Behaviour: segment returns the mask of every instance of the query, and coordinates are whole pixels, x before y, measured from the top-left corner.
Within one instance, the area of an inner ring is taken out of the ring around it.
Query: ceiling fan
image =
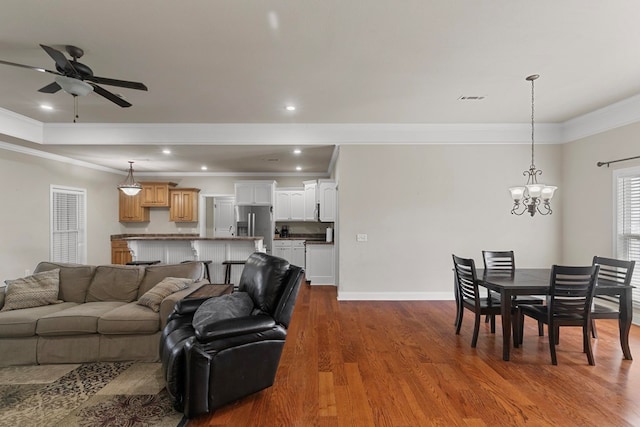
[[[60,51],[49,46],[39,44],[55,62],[56,71],[42,68],[0,60],[0,64],[26,68],[55,75],[55,81],[41,88],[38,92],[49,93],[55,93],[62,89],[75,97],[87,95],[93,91],[121,107],[129,107],[133,105],[119,96],[101,87],[97,83],[106,85],[148,91],[147,87],[143,83],[120,80],[94,76],[92,70],[88,66],[77,61],[85,52],[79,47],[68,45],[64,47],[66,51],[72,59],[70,60]]]

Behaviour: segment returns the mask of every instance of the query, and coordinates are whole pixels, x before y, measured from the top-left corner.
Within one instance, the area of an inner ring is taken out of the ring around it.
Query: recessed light
[[[163,149],[162,152],[165,154],[171,154],[171,150],[167,149]]]
[[[296,171],[301,171],[302,169],[302,167],[301,166],[297,166],[296,169]]]
[[[285,106],[285,108],[286,110],[291,112],[296,110],[296,107],[293,105],[289,105]]]
[[[41,109],[46,110],[53,110],[53,107],[49,105],[43,104],[41,104],[40,107]]]
[[[207,171],[207,166],[201,166],[201,170],[205,171],[206,169]]]
[[[297,155],[301,154],[301,150],[299,149],[295,149],[294,148],[293,153]]]

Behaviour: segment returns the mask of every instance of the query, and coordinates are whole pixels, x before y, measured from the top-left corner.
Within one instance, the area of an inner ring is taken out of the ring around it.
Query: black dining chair
[[[595,365],[591,344],[591,309],[597,276],[600,266],[596,265],[581,267],[554,265],[551,270],[549,298],[547,306],[522,304],[518,305],[518,313],[520,329],[519,336],[522,341],[523,334],[523,316],[529,316],[548,325],[548,337],[552,364],[557,366],[556,346],[559,342],[559,328],[565,326],[582,327],[583,337],[583,350],[587,355],[589,365]]]
[[[632,278],[635,265],[635,261],[628,261],[595,256],[594,255],[592,263],[600,266],[596,286],[629,286]],[[619,319],[620,313],[618,308],[620,304],[618,296],[603,295],[603,296],[594,295],[594,303],[592,309],[592,334],[593,338],[597,338],[597,331],[595,323],[595,319]],[[605,304],[608,302],[613,304]]]
[[[508,276],[513,277],[515,270],[515,258],[513,250],[505,251],[491,251],[483,250],[482,253],[485,272],[493,276]],[[512,306],[514,310],[516,309],[518,304],[545,304],[543,299],[528,295],[518,295],[513,297],[512,302]],[[539,336],[544,336],[544,327],[542,322],[538,322],[538,330]],[[490,291],[488,295],[495,298],[496,293]]]
[[[501,313],[500,301],[495,302],[493,298],[481,298],[480,296],[474,260],[470,259],[462,258],[452,255],[453,259],[455,274],[455,282],[457,287],[458,309],[457,316],[456,335],[459,335],[462,324],[463,316],[465,308],[475,313],[474,328],[471,347],[476,347],[482,315],[489,315],[491,320],[491,332],[495,334],[495,316]]]

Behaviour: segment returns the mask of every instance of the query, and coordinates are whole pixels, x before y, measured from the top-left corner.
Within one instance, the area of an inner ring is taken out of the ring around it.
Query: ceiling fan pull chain
[[[74,117],[73,122],[76,123],[78,118],[79,118],[78,111],[78,99],[77,95],[73,95],[74,105]]]

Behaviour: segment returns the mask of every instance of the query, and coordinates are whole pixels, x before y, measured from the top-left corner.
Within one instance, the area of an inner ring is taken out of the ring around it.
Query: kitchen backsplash
[[[278,221],[276,224],[276,228],[280,231],[283,225],[288,225],[290,235],[291,234],[320,234],[325,235],[326,229],[328,227],[332,227],[333,229],[334,223],[308,222],[282,221]]]

